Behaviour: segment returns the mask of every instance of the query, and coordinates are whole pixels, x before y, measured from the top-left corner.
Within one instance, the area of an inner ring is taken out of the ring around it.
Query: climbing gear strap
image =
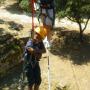
[[[55,14],[55,13],[54,0],[52,0],[51,3],[44,4],[40,2],[40,4],[39,2],[40,7],[39,11],[40,9],[39,13],[40,12],[38,16],[38,20],[40,24],[40,20],[39,20],[42,14],[43,15],[45,16],[45,19],[48,17],[52,22],[52,26],[54,26]],[[52,18],[49,12],[50,9],[52,9],[53,13],[53,17]],[[43,8],[45,11],[46,9],[46,13],[44,14],[42,13]],[[44,1],[45,1],[46,0],[44,0]],[[44,21],[45,21],[46,20],[44,20]]]

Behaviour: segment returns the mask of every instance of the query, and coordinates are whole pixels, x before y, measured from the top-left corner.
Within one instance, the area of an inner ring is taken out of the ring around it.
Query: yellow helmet
[[[43,40],[47,35],[47,33],[48,29],[47,31],[48,28],[41,26],[36,28],[35,27],[35,32],[39,34],[42,38]]]

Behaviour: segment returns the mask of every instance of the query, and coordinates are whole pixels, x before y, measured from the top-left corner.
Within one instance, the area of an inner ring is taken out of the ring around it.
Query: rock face
[[[18,39],[14,37],[14,36],[7,33],[2,34],[1,32],[0,35],[0,78],[7,74],[8,71],[15,66],[18,65],[22,56],[23,49],[25,41],[27,41],[27,39],[20,39],[22,38]]]

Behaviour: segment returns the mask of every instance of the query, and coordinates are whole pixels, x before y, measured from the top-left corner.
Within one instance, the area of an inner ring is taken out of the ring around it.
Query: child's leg
[[[37,63],[34,69],[34,75],[35,81],[34,90],[39,90],[39,87],[41,83],[41,72],[40,68],[39,63]]]
[[[47,33],[48,31],[47,35],[47,38],[49,42],[51,41],[53,33],[52,27],[50,26],[49,25],[47,31],[48,29]]]
[[[26,67],[26,75],[28,83],[28,90],[34,90],[32,89],[35,81],[34,78],[33,68],[31,64],[28,64]]]
[[[43,20],[43,26],[46,27],[47,27],[47,33],[48,31],[47,36],[47,38],[49,42],[50,42],[52,38],[53,30],[54,18],[54,13],[53,9],[47,9],[49,10],[45,10],[47,11],[42,13],[46,13],[46,16],[44,20],[43,18],[44,22]],[[43,8],[42,11],[44,10]]]

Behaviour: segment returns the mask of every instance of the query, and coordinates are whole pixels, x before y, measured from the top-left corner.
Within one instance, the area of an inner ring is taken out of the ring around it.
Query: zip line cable
[[[50,63],[49,56],[49,52],[47,48],[47,53],[48,65],[48,90],[51,90],[51,86],[50,75]]]
[[[51,90],[51,85],[50,72],[50,63],[49,50],[48,49],[50,48],[47,38],[44,42],[43,40],[46,50],[47,58],[48,62],[47,60],[48,66],[48,90]]]

